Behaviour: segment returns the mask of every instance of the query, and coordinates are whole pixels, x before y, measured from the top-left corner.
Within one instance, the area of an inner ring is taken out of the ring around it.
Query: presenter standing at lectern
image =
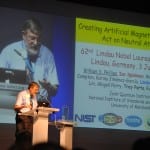
[[[32,141],[33,125],[33,116],[21,115],[21,113],[30,111],[31,110],[36,110],[38,105],[37,100],[37,95],[39,91],[40,86],[39,85],[39,84],[35,82],[30,82],[32,83],[29,83],[28,87],[29,88],[19,92],[16,98],[16,102],[14,106],[14,110],[16,111],[16,130],[15,134],[16,138],[16,144],[18,144],[22,142],[21,140],[25,140],[29,142],[28,144],[32,145]]]

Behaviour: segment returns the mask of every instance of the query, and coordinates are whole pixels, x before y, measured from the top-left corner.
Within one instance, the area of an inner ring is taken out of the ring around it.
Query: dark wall
[[[83,5],[83,3],[73,3],[70,1],[68,2],[64,0],[21,0],[23,1],[16,0],[10,1],[12,0],[1,0],[0,2],[0,6],[8,7],[12,8],[23,9],[27,10],[43,12],[52,14],[57,15],[65,16],[78,17],[92,18],[95,19],[110,21],[130,24],[137,25],[149,26],[150,24],[150,16],[148,12],[146,13],[135,12],[137,11],[133,7],[133,11],[130,10],[128,11],[124,9],[123,10],[119,9],[112,9],[115,8],[115,3],[111,5],[112,7],[106,5],[104,9],[103,4],[101,8],[99,3],[98,7],[96,7],[88,5]],[[120,8],[123,5],[121,1]]]
[[[133,144],[137,139],[149,136],[149,133],[147,132],[124,131],[120,130],[112,130],[98,129],[78,128],[74,127],[73,130],[73,148],[74,148],[78,147],[83,148],[86,150],[113,150],[111,149],[120,150],[131,150]],[[0,149],[2,150],[6,150],[14,143],[15,139],[14,132],[15,134],[15,124],[0,124]],[[60,130],[53,125],[49,125],[48,132],[49,141],[55,142],[59,144],[59,132]]]

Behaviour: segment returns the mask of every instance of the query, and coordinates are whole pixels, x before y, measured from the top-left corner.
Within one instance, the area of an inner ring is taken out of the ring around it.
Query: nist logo
[[[81,115],[75,114],[75,121],[86,122],[90,122],[88,123],[93,122],[94,122],[94,120],[96,116],[96,115],[82,114]]]

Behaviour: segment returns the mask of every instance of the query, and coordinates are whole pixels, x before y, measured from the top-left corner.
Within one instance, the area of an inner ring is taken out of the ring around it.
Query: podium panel
[[[73,129],[73,123],[72,123],[65,121],[61,121],[60,123],[64,126],[60,131],[60,145],[67,148],[68,150],[72,150],[72,143]]]
[[[40,116],[39,114],[36,116],[34,116],[33,130],[32,141],[33,145],[40,142],[47,142],[48,140],[48,124],[47,126],[48,121],[48,117],[49,113],[40,113]]]

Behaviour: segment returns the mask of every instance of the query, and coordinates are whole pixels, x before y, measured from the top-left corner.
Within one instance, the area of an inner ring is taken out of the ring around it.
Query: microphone
[[[14,49],[14,50],[19,56],[23,56],[22,55],[18,50]]]
[[[14,49],[14,50],[16,53],[18,55],[24,59],[25,59],[23,56],[18,50]]]

